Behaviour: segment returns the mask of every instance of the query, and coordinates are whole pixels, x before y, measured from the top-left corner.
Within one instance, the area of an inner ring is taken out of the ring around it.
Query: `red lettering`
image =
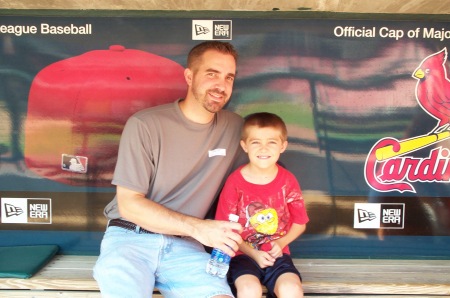
[[[407,174],[408,166],[404,166],[405,160],[403,159],[388,159],[384,164],[382,168],[381,174],[379,178],[384,181],[398,181],[403,180],[403,179],[406,175]]]
[[[382,192],[397,191],[402,192],[406,191],[415,192],[415,190],[412,185],[406,182],[402,182],[401,179],[393,179],[397,182],[389,182],[382,179],[383,173],[383,166],[385,162],[378,163],[376,157],[376,153],[377,149],[390,145],[392,146],[394,151],[397,152],[399,151],[400,147],[398,140],[391,138],[386,138],[378,141],[372,148],[367,157],[365,165],[365,177],[367,184],[375,190]],[[381,164],[381,167],[377,168],[377,164]]]
[[[415,192],[414,188],[409,182],[450,182],[450,149],[439,147],[432,150],[427,158],[401,157],[397,157],[389,159],[383,162],[377,162],[375,155],[377,149],[388,145],[392,145],[394,150],[398,151],[398,141],[394,139],[381,139],[371,150],[366,161],[365,168],[365,178],[369,186],[378,191],[384,192],[391,191],[397,191],[401,192],[408,191]]]

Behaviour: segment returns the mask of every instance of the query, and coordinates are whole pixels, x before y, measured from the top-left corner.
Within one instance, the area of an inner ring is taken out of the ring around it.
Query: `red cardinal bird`
[[[419,66],[414,72],[412,76],[418,80],[416,87],[416,98],[421,107],[429,114],[439,121],[437,125],[431,133],[436,133],[441,132],[449,128],[450,118],[450,81],[447,77],[446,69],[444,65],[447,59],[447,50],[445,47],[444,49],[425,58]]]

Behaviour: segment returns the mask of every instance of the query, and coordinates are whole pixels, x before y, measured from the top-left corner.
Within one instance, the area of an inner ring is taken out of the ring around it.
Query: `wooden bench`
[[[363,297],[450,297],[450,260],[396,260],[374,259],[294,259],[295,263],[302,273],[305,296],[324,297],[346,297],[350,296],[354,298]],[[96,282],[92,277],[92,269],[97,257],[91,256],[57,255],[52,261],[30,279],[0,278],[0,297],[34,297],[38,298],[59,297],[87,298],[100,297],[99,289]],[[158,292],[152,297],[163,297]]]

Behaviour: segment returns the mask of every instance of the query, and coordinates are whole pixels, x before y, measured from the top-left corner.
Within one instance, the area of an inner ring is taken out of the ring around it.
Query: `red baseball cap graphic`
[[[29,169],[43,177],[71,185],[109,186],[114,169],[120,136],[124,125],[129,116],[141,109],[174,101],[185,96],[187,88],[183,73],[185,68],[172,60],[144,51],[125,48],[119,45],[113,45],[107,50],[95,50],[51,64],[40,71],[33,80],[29,94],[27,118],[25,124],[25,161]],[[66,171],[62,163],[62,155],[78,157],[87,160],[87,170],[83,172]]]

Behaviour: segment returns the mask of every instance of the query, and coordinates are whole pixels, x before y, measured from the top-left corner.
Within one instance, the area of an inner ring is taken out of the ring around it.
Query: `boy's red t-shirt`
[[[216,214],[216,219],[221,220],[228,220],[228,214],[237,214],[240,222],[244,229],[241,235],[244,241],[256,249],[268,251],[272,248],[270,242],[286,235],[293,223],[300,224],[305,224],[309,221],[300,187],[296,177],[290,172],[284,168],[278,165],[278,172],[276,178],[268,184],[262,185],[254,184],[245,180],[241,173],[242,166],[232,173],[228,178],[221,193]],[[289,249],[287,245],[282,252],[289,254]]]

